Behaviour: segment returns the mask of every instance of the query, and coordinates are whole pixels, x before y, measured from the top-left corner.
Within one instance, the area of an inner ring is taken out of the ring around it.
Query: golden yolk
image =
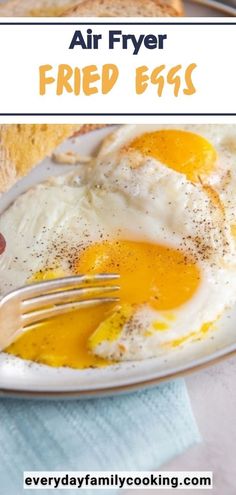
[[[125,323],[129,321],[129,319],[133,316],[134,310],[133,306],[129,304],[121,304],[118,308],[109,315],[106,319],[101,322],[97,328],[88,341],[88,345],[91,350],[95,349],[99,345],[105,340],[110,341],[115,341],[119,336]]]
[[[169,329],[169,325],[165,322],[160,321],[160,322],[158,321],[153,323],[153,328],[156,330],[160,331]]]
[[[220,210],[223,215],[225,212],[224,206],[217,191],[211,186],[209,185],[203,185],[203,189],[207,194],[213,205]]]
[[[180,251],[160,245],[139,242],[118,240],[120,241],[106,241],[89,245],[80,255],[76,268],[76,272],[84,274],[87,273],[93,274],[102,273],[116,273],[120,274],[119,284],[121,288],[119,294],[121,302],[137,305],[146,303],[153,308],[157,310],[169,310],[177,307],[184,303],[192,297],[198,287],[200,279],[200,274],[199,269],[194,261],[188,256]]]
[[[86,309],[78,310],[59,316],[55,317],[35,326],[21,337],[5,351],[20,357],[26,359],[56,367],[63,366],[82,369],[92,367],[101,367],[110,364],[107,360],[97,357],[91,353],[87,345],[90,336],[109,312],[113,305],[102,305]]]
[[[66,276],[64,271],[60,268],[54,268],[52,269],[48,269],[41,271],[35,273],[33,277],[31,277],[28,281],[31,283],[43,281],[50,280],[57,278],[60,278]]]
[[[134,139],[129,145],[129,149],[134,149],[139,151],[146,156],[151,156],[170,168],[178,172],[185,174],[188,179],[194,182],[198,181],[200,176],[206,176],[211,174],[216,166],[217,154],[213,146],[203,137],[197,134],[191,132],[175,129],[166,129],[141,135]]]
[[[234,224],[232,224],[231,227],[231,232],[232,236],[236,238],[236,225]]]
[[[173,340],[169,343],[168,344],[164,344],[164,347],[178,347],[190,340],[193,339],[203,340],[206,336],[207,333],[211,330],[215,330],[215,326],[217,319],[215,321],[207,322],[203,324],[199,331],[196,331],[188,333],[187,335],[177,339]]]
[[[116,273],[120,274],[120,301],[119,306],[114,303],[78,310],[50,319],[43,323],[34,326],[7,349],[9,353],[34,361],[53,366],[68,366],[74,368],[83,368],[104,366],[110,364],[107,360],[95,356],[91,351],[104,340],[116,340],[126,321],[133,315],[136,305],[147,304],[156,310],[171,310],[188,301],[196,291],[200,281],[200,270],[190,257],[179,251],[164,246],[138,242],[121,240],[112,242],[106,241],[89,245],[82,251],[74,268],[74,272],[79,274]],[[58,271],[46,270],[36,274],[35,279],[39,281],[58,276]]]

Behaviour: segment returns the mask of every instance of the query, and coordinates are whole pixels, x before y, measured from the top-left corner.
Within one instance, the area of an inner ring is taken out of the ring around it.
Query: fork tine
[[[60,291],[53,293],[25,300],[20,304],[24,314],[31,310],[31,311],[48,306],[54,304],[62,303],[67,303],[75,301],[79,297],[85,296],[87,297],[94,295],[94,296],[105,293],[117,291],[121,288],[118,286],[94,286],[94,287],[74,289],[75,290]]]
[[[115,280],[119,278],[119,274],[97,274],[93,275],[82,275],[66,277],[43,281],[44,282],[38,282],[21,287],[8,294],[12,297],[18,296],[22,301],[25,297],[32,298],[38,296],[43,293],[45,294],[55,290],[63,289],[67,289],[75,287],[81,284],[85,284],[85,285],[90,283]]]
[[[25,328],[30,325],[34,323],[38,323],[42,321],[55,316],[58,314],[64,314],[68,312],[73,310],[85,308],[102,304],[113,303],[118,302],[120,298],[111,297],[109,298],[103,297],[99,298],[96,298],[88,300],[65,304],[55,306],[51,308],[45,309],[41,311],[37,311],[23,315],[22,315],[21,319],[22,325]]]

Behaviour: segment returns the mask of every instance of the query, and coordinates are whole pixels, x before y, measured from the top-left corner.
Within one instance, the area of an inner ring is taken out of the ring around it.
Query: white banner
[[[0,22],[0,45],[2,49],[0,53],[1,74],[0,81],[0,122],[76,122],[138,123],[167,118],[171,122],[175,117],[179,121],[184,119],[192,122],[195,117],[204,117],[209,122],[217,118],[231,118],[236,116],[236,65],[234,53],[236,44],[236,23],[233,19],[217,18],[204,18],[131,19],[85,18],[81,19],[75,18],[62,19],[54,18],[17,19],[6,18]]]

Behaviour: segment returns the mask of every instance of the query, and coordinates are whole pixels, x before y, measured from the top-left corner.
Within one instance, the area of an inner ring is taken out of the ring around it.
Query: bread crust
[[[183,7],[182,0],[132,0],[130,3],[125,0],[99,0],[8,0],[0,5],[0,16],[5,17],[9,16],[16,17],[24,16],[25,17],[39,17],[82,16],[103,16],[116,16],[121,15],[125,17],[136,16],[179,16],[183,15]]]
[[[100,125],[62,124],[5,124],[0,126],[0,194],[6,191],[43,159],[47,156],[51,154],[56,147],[67,138],[75,134],[77,135],[85,133],[102,126]]]
[[[179,16],[183,15],[183,5],[181,0],[132,0],[131,2],[127,2],[127,0],[83,0],[66,10],[62,15],[64,17],[88,17],[92,16],[99,17],[143,17],[160,17]]]

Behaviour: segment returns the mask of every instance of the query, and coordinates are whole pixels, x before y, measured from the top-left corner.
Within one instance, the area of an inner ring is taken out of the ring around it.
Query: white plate
[[[192,343],[182,348],[171,352],[168,357],[155,359],[151,359],[140,362],[124,363],[102,369],[76,370],[64,368],[54,368],[25,361],[5,353],[0,354],[0,395],[13,395],[55,397],[85,397],[118,393],[138,388],[151,386],[161,381],[170,379],[210,364],[232,352],[236,352],[236,309],[221,319],[218,325],[218,329],[211,333],[205,341]],[[0,213],[20,194],[36,183],[42,181],[48,176],[60,174],[74,168],[70,166],[54,165],[50,159],[46,159],[25,178],[0,199]],[[63,151],[76,149],[85,154],[94,152],[102,137],[111,132],[111,128],[107,128],[64,143],[59,149]]]
[[[186,17],[217,17],[236,16],[236,2],[234,3],[235,0],[231,0],[229,3],[233,6],[228,6],[226,1],[224,6],[224,0],[218,2],[214,0],[185,0],[184,3],[185,9],[185,13]]]

